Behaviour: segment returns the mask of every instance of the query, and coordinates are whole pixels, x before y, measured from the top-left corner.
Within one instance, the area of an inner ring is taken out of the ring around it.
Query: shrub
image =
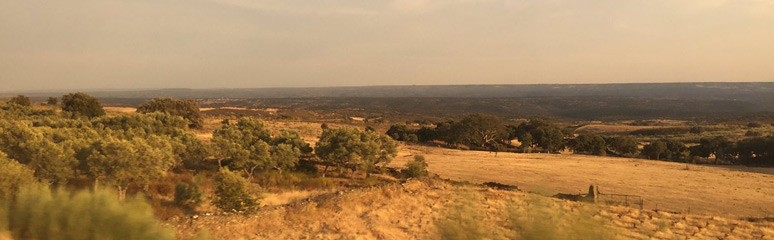
[[[56,106],[58,103],[58,99],[55,97],[49,97],[47,100],[47,105],[54,106]]]
[[[423,177],[428,175],[427,167],[428,165],[423,155],[415,155],[413,160],[412,161],[408,161],[406,165],[406,169],[404,171],[404,175],[409,178],[414,178]]]
[[[215,199],[212,204],[225,211],[242,211],[251,210],[258,204],[258,200],[251,195],[251,184],[245,179],[237,174],[226,169],[222,169],[215,179]]]
[[[177,206],[188,209],[194,209],[200,205],[203,198],[203,194],[196,182],[181,182],[176,185],[175,190],[174,198],[174,202]]]
[[[119,201],[115,192],[105,191],[94,192],[82,191],[74,193],[63,190],[52,191],[46,188],[34,187],[24,187],[10,204],[6,204],[2,221],[7,223],[7,228],[14,239],[174,239],[173,233],[161,227],[159,223],[154,217],[151,207],[141,198],[137,198],[126,201]]]
[[[34,176],[34,171],[25,165],[19,163],[15,160],[10,159],[2,152],[0,152],[0,199],[12,196],[16,194],[21,186],[33,184],[38,182]]]

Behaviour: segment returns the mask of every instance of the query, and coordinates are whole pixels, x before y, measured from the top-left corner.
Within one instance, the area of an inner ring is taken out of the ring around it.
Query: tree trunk
[[[123,188],[125,187],[119,185],[117,188],[118,188],[118,196],[119,200],[123,201],[124,199],[125,201],[126,193],[126,188]]]
[[[327,164],[324,168],[324,171],[322,177],[325,178],[327,173],[328,169],[329,166]]]

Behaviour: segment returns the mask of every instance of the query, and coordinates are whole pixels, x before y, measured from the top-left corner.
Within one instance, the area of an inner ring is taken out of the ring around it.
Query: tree
[[[377,166],[387,164],[397,154],[397,144],[388,136],[379,134],[375,132],[362,132],[356,129],[343,128],[335,129],[330,128],[323,131],[319,141],[315,150],[316,155],[328,164],[335,165],[339,170],[340,176],[344,168],[348,167],[354,169],[359,167],[365,171],[367,176],[370,176],[370,171]],[[325,170],[327,173],[327,164]]]
[[[58,99],[55,97],[49,97],[47,100],[47,105],[54,106],[56,106],[58,103]]]
[[[273,137],[271,141],[271,145],[276,146],[282,144],[287,144],[298,150],[301,154],[308,154],[312,153],[313,149],[310,145],[303,140],[298,132],[289,130],[281,130],[278,135]]]
[[[339,171],[339,175],[341,175],[343,169],[349,165],[354,163],[359,157],[357,148],[360,141],[360,132],[354,129],[344,128],[325,128],[316,146],[315,154],[325,162],[332,165],[335,165]],[[328,164],[326,165],[323,176],[327,173]]]
[[[675,140],[670,139],[665,141],[666,146],[667,150],[664,156],[668,159],[676,161],[681,161],[687,155],[685,154],[688,149],[682,142]]]
[[[519,149],[523,152],[529,152],[533,145],[534,144],[532,135],[529,133],[523,134],[520,140],[521,146],[520,144]]]
[[[270,167],[278,170],[281,174],[283,170],[290,169],[294,168],[297,165],[301,152],[296,148],[292,145],[282,143],[271,147],[271,160]]]
[[[81,116],[91,118],[106,115],[98,99],[83,93],[72,93],[62,96],[62,111],[69,112],[75,117],[79,117]]]
[[[721,160],[731,156],[730,155],[733,151],[733,143],[724,137],[720,136],[713,138],[701,138],[699,145],[691,147],[689,150],[691,155],[701,157],[708,158],[712,155],[716,156],[715,157],[715,164],[717,164],[719,160]]]
[[[607,141],[612,149],[618,154],[624,156],[631,156],[636,154],[638,150],[638,144],[634,138],[630,136],[623,136],[619,137],[612,138]]]
[[[57,144],[49,139],[37,128],[33,128],[30,122],[24,121],[15,121],[11,122],[0,119],[0,150],[6,153],[8,157],[28,166],[35,171],[35,175],[39,178],[44,179],[56,184],[62,184],[74,176],[74,170],[77,164],[77,161],[74,156],[75,152],[64,144]]]
[[[270,149],[268,142],[271,142],[270,134],[261,121],[250,118],[243,118],[238,119],[237,124],[223,124],[220,129],[214,131],[212,141],[218,149],[219,160],[219,164],[222,159],[227,159],[231,161],[229,167],[238,170],[242,170],[251,178],[256,170],[264,170],[272,167]]]
[[[152,146],[147,142],[161,141],[158,136],[149,136],[147,140],[139,138],[134,138],[130,140],[119,139],[109,136],[94,143],[90,153],[86,160],[86,164],[88,173],[95,181],[95,187],[99,186],[99,180],[117,188],[120,198],[124,199],[127,189],[130,185],[147,186],[151,180],[158,179],[164,176],[167,172],[175,164],[175,157],[171,145]]]
[[[561,128],[547,121],[539,119],[533,119],[528,122],[523,123],[514,128],[510,128],[512,132],[509,134],[512,136],[516,136],[521,142],[525,142],[524,139],[527,138],[527,133],[532,140],[532,143],[537,146],[548,152],[557,152],[564,149],[564,137],[565,135]]]
[[[14,103],[23,106],[30,106],[31,104],[31,102],[29,98],[23,95],[19,95],[15,97],[14,97],[9,100],[10,103]]]
[[[215,178],[215,198],[213,202],[214,205],[224,211],[241,211],[252,210],[258,203],[257,199],[250,194],[253,187],[246,179],[226,169],[221,169],[217,176]]]
[[[459,131],[461,139],[463,143],[475,146],[484,147],[497,141],[504,142],[508,137],[508,133],[504,124],[499,118],[493,115],[481,114],[471,114],[456,123],[456,127],[452,127],[457,131]]]
[[[391,160],[391,159],[397,155],[397,143],[389,137],[372,131],[361,132],[360,144],[359,145],[360,165],[366,174],[366,178],[370,177],[370,174],[373,169],[377,167],[387,165]]]
[[[596,155],[605,155],[607,150],[607,145],[605,141],[601,136],[595,135],[583,134],[574,139],[571,145],[572,150],[579,153],[584,153]]]
[[[661,141],[655,141],[643,147],[642,153],[650,159],[660,160],[662,156],[668,152],[667,146],[665,142]]]
[[[199,105],[194,100],[182,100],[167,98],[155,98],[141,105],[137,108],[137,112],[141,113],[162,112],[176,116],[180,116],[189,121],[189,127],[194,128],[203,128],[203,117],[200,111]]]

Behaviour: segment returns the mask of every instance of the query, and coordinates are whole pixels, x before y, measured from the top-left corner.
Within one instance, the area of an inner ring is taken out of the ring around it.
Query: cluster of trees
[[[152,99],[148,102],[141,105],[137,108],[137,113],[164,112],[176,116],[180,116],[189,121],[189,128],[202,128],[204,123],[204,118],[200,112],[199,105],[193,100],[182,100],[167,98],[155,98],[157,99]]]
[[[723,137],[709,138],[704,138],[695,146],[688,146],[682,142],[670,139],[654,141],[644,145],[640,151],[639,144],[633,136],[604,137],[599,135],[589,134],[581,134],[573,138],[572,134],[550,122],[539,119],[535,119],[516,125],[507,125],[495,116],[483,114],[472,114],[458,121],[451,121],[438,123],[415,128],[400,124],[391,126],[386,134],[397,140],[411,142],[442,141],[451,146],[462,144],[474,149],[486,149],[494,151],[498,151],[509,148],[514,151],[529,152],[534,151],[555,153],[567,148],[577,153],[597,155],[605,155],[609,154],[628,157],[641,157],[659,160],[686,161],[714,158],[715,162],[724,162],[738,164],[761,164],[770,165],[774,164],[774,136],[764,137],[758,135],[738,142],[733,142]],[[516,138],[520,143],[519,147],[510,143]]]
[[[216,129],[211,142],[201,142],[189,128],[202,126],[202,119],[196,103],[189,100],[155,99],[139,107],[138,114],[106,116],[100,102],[94,97],[81,93],[64,95],[61,102],[62,114],[52,110],[37,110],[23,103],[18,96],[14,102],[0,103],[0,165],[9,172],[3,174],[4,180],[0,194],[13,191],[31,178],[55,185],[61,185],[78,178],[87,177],[93,181],[95,186],[110,186],[118,191],[119,197],[124,198],[128,188],[145,189],[152,181],[162,178],[171,170],[182,169],[202,170],[211,166],[216,161],[222,170],[216,180],[221,181],[224,189],[249,189],[251,185],[238,186],[242,181],[233,179],[244,177],[247,183],[258,172],[273,170],[281,172],[294,169],[302,156],[319,157],[324,165],[340,169],[363,170],[368,177],[377,167],[386,165],[396,155],[397,145],[391,138],[373,131],[363,131],[347,128],[325,129],[315,150],[297,132],[284,130],[273,135],[262,121],[251,118],[240,118],[235,121],[224,121],[220,128]],[[199,195],[191,183],[176,188],[176,197],[182,206],[195,204]],[[243,197],[251,195],[243,193],[228,197],[229,191],[223,190],[224,199],[241,199],[239,204],[221,204],[225,208],[247,209],[248,204],[257,202]]]
[[[386,133],[396,140],[414,142],[424,142],[436,140],[442,141],[452,146],[460,144],[477,149],[486,149],[494,151],[499,151],[512,146],[512,140],[518,139],[520,143],[519,150],[527,151],[558,152],[565,148],[565,138],[568,134],[555,124],[539,119],[535,119],[516,125],[507,125],[496,116],[484,114],[471,114],[458,121],[441,122],[436,124],[415,129],[410,128],[405,125],[393,125]]]

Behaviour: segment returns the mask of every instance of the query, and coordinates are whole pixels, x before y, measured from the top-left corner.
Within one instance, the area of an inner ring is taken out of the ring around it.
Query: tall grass
[[[614,239],[616,235],[614,230],[608,226],[603,220],[593,218],[596,210],[593,206],[580,205],[575,208],[566,209],[549,199],[540,197],[530,197],[526,207],[522,208],[511,207],[508,212],[511,224],[510,228],[516,231],[522,239],[558,240],[567,239],[599,240]]]
[[[150,207],[142,198],[137,198],[120,201],[116,193],[104,190],[93,192],[86,191],[72,192],[64,190],[50,190],[45,187],[26,187],[19,190],[16,198],[4,200],[0,209],[0,225],[16,239],[153,239],[174,239],[173,233],[166,229],[162,228],[154,217]]]
[[[544,240],[583,239],[595,240],[616,239],[616,231],[608,226],[606,222],[600,218],[594,218],[597,209],[593,206],[581,205],[566,208],[550,199],[542,197],[530,197],[524,202],[515,201],[509,202],[511,206],[505,211],[498,214],[487,216],[487,208],[479,204],[484,201],[476,192],[466,191],[460,191],[454,201],[449,207],[445,215],[435,223],[443,239],[455,240],[460,239],[513,239]]]

